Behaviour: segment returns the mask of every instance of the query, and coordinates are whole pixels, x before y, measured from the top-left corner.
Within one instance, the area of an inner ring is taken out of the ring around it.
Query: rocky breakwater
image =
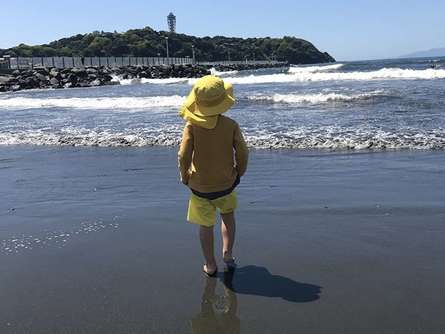
[[[99,68],[72,68],[68,69],[48,68],[38,68],[34,69],[21,69],[13,71],[10,76],[0,78],[0,91],[14,91],[26,89],[49,88],[60,88],[83,87],[102,86],[100,85],[112,84],[112,73],[109,69]]]
[[[150,79],[183,78],[198,78],[211,73],[207,67],[198,65],[171,65],[169,66],[152,66],[122,67],[113,69],[113,74],[117,76],[121,79],[141,79],[143,78]]]
[[[103,67],[71,68],[64,69],[54,68],[19,69],[14,71],[9,75],[0,75],[0,92],[24,90],[25,89],[49,89],[83,87],[89,87],[118,84],[120,79],[144,79],[187,78],[197,78],[211,73],[210,70],[214,66],[218,71],[245,70],[251,70],[263,68],[278,67],[282,67],[286,65],[285,63],[271,64],[242,64],[222,65],[181,65],[159,66],[131,66],[115,68]]]
[[[99,67],[77,68],[68,68],[66,69],[52,68],[21,69],[13,71],[11,75],[6,75],[0,76],[0,92],[11,91],[16,91],[26,89],[31,89],[89,87],[118,84],[118,80],[113,80],[117,77],[122,79],[145,78],[161,78],[180,77],[189,78],[200,77],[210,73],[206,67],[189,65],[182,65],[178,66],[173,65],[169,66],[145,66],[139,67],[133,66],[117,68]]]

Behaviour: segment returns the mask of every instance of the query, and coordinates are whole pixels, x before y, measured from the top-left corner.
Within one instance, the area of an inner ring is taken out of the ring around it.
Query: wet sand
[[[200,271],[202,260],[198,244],[196,227],[185,222],[188,192],[177,180],[176,149],[149,148],[1,147],[0,155],[0,333],[336,333],[443,333],[445,329],[442,283],[445,279],[443,256],[445,252],[445,155],[441,152],[333,153],[286,151],[258,151],[252,153],[249,171],[239,187],[238,238],[236,248],[239,267],[233,275],[221,273],[218,279],[206,279]]]

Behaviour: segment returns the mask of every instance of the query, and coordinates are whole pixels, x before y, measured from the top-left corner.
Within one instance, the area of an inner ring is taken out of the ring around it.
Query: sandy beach
[[[197,239],[197,228],[185,222],[188,192],[178,181],[176,167],[176,148],[113,148],[31,147],[10,146],[0,149],[0,236],[0,287],[0,333],[6,333],[375,333],[442,333],[445,329],[441,283],[445,278],[445,270],[442,264],[445,247],[443,243],[445,211],[444,155],[440,152],[333,153],[294,151],[253,151],[249,171],[239,187],[238,240],[235,252],[240,266],[232,277],[220,273],[219,278],[207,280],[199,269],[202,261]]]

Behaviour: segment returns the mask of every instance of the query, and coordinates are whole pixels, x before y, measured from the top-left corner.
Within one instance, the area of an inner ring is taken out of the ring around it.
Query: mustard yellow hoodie
[[[217,123],[213,129],[209,129],[187,122],[184,128],[182,139],[178,155],[178,159],[181,181],[192,189],[202,193],[207,193],[223,191],[232,187],[238,175],[243,176],[247,168],[248,158],[248,149],[238,124],[233,120],[225,116],[219,115]]]

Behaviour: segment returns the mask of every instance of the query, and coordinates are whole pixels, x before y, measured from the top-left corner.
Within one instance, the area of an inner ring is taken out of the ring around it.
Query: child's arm
[[[193,146],[193,138],[192,125],[189,123],[187,123],[184,128],[180,148],[178,154],[178,165],[180,173],[181,181],[183,184],[187,185],[189,180],[189,171],[191,164],[192,160]]]
[[[234,139],[235,158],[236,162],[237,170],[240,177],[243,176],[247,168],[248,160],[248,149],[245,141],[241,131],[238,125],[237,125],[235,130]]]

